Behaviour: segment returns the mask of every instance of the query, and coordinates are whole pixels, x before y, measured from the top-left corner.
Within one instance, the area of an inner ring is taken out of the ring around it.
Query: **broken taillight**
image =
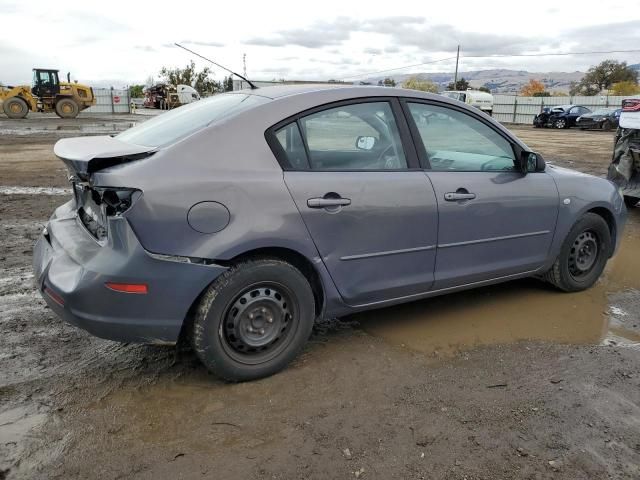
[[[92,198],[95,203],[100,206],[104,205],[106,216],[116,216],[121,214],[128,210],[139,197],[142,192],[136,189],[128,188],[98,187],[92,187]]]

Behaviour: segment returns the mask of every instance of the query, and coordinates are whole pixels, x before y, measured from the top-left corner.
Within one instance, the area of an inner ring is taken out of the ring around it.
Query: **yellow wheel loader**
[[[59,81],[58,70],[44,69],[33,69],[33,86],[0,87],[0,101],[3,112],[10,118],[17,119],[25,118],[29,111],[40,112],[55,112],[60,118],[75,118],[79,112],[96,104],[96,100],[92,88],[83,84]]]

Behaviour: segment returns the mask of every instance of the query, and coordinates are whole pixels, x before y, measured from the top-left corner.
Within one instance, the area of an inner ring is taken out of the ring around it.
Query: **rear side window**
[[[292,168],[296,170],[308,169],[308,165],[306,153],[304,145],[298,126],[297,122],[293,122],[275,132],[275,136],[280,146],[284,152],[288,165]]]
[[[267,98],[255,95],[239,94],[221,94],[183,106],[157,116],[116,136],[117,140],[138,145],[152,147],[160,147],[169,145],[217,121],[240,112],[269,101]]]
[[[300,123],[308,149],[310,167],[314,170],[376,170],[407,169],[407,164],[398,129],[390,104],[386,102],[372,102],[345,105],[321,111],[301,118]]]

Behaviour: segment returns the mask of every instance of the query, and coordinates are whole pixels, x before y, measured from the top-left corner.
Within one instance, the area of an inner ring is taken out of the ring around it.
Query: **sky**
[[[70,70],[73,79],[95,86],[122,86],[145,82],[152,76],[157,79],[160,68],[183,66],[193,59],[199,68],[207,66],[206,62],[174,46],[178,42],[240,73],[243,69],[242,55],[246,54],[247,74],[251,79],[358,80],[367,77],[366,73],[444,59],[448,60],[388,72],[396,74],[418,72],[453,72],[457,45],[461,46],[460,71],[505,68],[534,72],[581,71],[608,58],[640,64],[640,53],[576,55],[552,57],[514,57],[482,58],[478,56],[640,49],[640,0],[580,1],[566,0],[562,2],[545,0],[535,2],[459,0],[455,2],[405,0],[401,2],[344,0],[255,2],[222,2],[208,1],[174,2],[138,0],[82,1],[0,0],[0,82],[7,84],[29,84],[33,67],[58,68],[63,76]],[[214,77],[220,80],[228,73],[213,66]]]

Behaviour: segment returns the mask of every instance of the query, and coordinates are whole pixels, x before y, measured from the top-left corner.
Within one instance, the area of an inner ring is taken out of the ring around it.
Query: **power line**
[[[414,67],[419,66],[436,63],[448,60],[454,59],[457,57],[453,56],[454,57],[449,57],[427,62],[420,63],[418,64],[408,65],[400,67],[377,71],[364,73],[353,75],[346,77],[344,77],[345,79],[350,78],[356,78],[364,76],[373,75],[380,73],[382,73]]]
[[[587,55],[596,54],[624,53],[636,53],[640,52],[640,49],[633,49],[631,50],[622,50],[600,51],[578,52],[571,52],[549,53],[527,54],[505,54],[483,55],[465,55],[465,58],[493,58],[516,57],[532,57],[555,56]]]
[[[628,50],[593,51],[583,52],[569,52],[547,53],[525,54],[505,54],[483,55],[465,55],[464,58],[498,58],[521,57],[534,57],[557,56],[586,55],[620,53],[639,53],[640,49],[632,49]],[[388,69],[358,74],[346,77],[344,79],[350,79],[369,76],[384,73],[430,64],[438,63],[443,61],[455,59],[457,56],[453,56],[432,61]]]

